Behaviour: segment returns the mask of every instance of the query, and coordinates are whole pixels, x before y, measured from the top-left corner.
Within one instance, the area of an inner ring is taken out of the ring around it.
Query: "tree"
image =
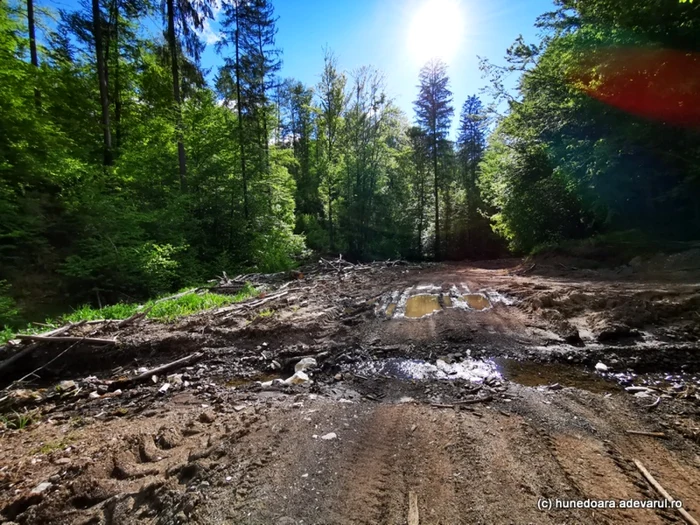
[[[458,140],[459,158],[462,176],[462,184],[466,194],[466,215],[465,219],[466,243],[470,242],[469,232],[473,227],[477,217],[477,209],[479,202],[477,179],[478,166],[482,158],[486,143],[487,120],[481,102],[477,96],[471,95],[464,103],[461,114]]]
[[[440,259],[440,241],[439,200],[440,177],[439,164],[441,147],[447,136],[454,111],[452,105],[452,94],[448,87],[449,81],[444,62],[434,58],[422,68],[419,75],[419,94],[414,104],[416,115],[416,121],[420,127],[426,131],[429,139],[429,149],[433,165],[435,218],[435,258]]]
[[[101,112],[101,123],[103,130],[104,166],[112,165],[112,143],[110,121],[109,88],[107,82],[107,74],[106,63],[103,49],[104,41],[103,43],[102,28],[103,22],[99,0],[92,0],[92,22],[93,28],[94,48],[96,59],[96,65],[99,88]]]
[[[27,19],[30,50],[30,62],[36,71],[39,65],[37,50],[35,25],[34,6],[34,0],[27,0],[26,4],[27,6]],[[40,90],[35,86],[35,97],[37,106],[40,106]]]
[[[198,63],[203,46],[196,31],[202,29],[206,20],[213,17],[209,0],[165,0],[161,8],[164,12],[164,17],[166,21],[166,39],[170,56],[170,61],[172,80],[172,90],[177,122],[177,143],[179,172],[181,187],[184,191],[187,185],[187,168],[182,126],[181,105],[180,55],[182,54]]]
[[[331,250],[335,250],[336,244],[336,238],[334,228],[334,217],[333,204],[337,197],[337,183],[339,163],[339,155],[337,151],[343,130],[343,114],[347,103],[345,90],[346,82],[346,76],[338,71],[336,58],[330,50],[326,50],[324,61],[324,68],[317,89],[317,94],[320,104],[318,124],[322,151],[324,155],[321,171],[326,194],[328,230]]]

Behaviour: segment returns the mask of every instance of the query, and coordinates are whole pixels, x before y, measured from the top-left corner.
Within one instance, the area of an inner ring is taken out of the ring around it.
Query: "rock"
[[[216,419],[216,414],[214,411],[210,410],[204,410],[199,416],[199,420],[200,422],[209,424],[213,423]]]
[[[101,394],[96,391],[94,391],[90,393],[89,396],[90,399],[97,399],[101,398]]]
[[[41,494],[46,491],[52,487],[52,483],[48,482],[43,482],[38,484],[37,486],[32,489],[30,493],[33,494]]]
[[[326,440],[332,440],[337,438],[337,434],[333,432],[331,432],[322,436],[321,435],[321,439]]]
[[[317,363],[316,359],[309,357],[307,357],[300,360],[295,366],[295,372],[303,371],[309,368],[316,367]]]
[[[136,372],[135,375],[139,375],[148,372],[148,368],[144,367],[139,367]]]
[[[546,387],[550,390],[560,390],[563,388],[559,383],[555,383],[550,385],[549,385]]]
[[[306,383],[311,381],[308,375],[302,371],[298,371],[292,376],[283,382],[289,384],[297,385]]]
[[[183,383],[183,374],[172,374],[168,376],[167,377],[166,379],[168,383],[169,383],[174,387],[180,387]]]
[[[76,382],[71,380],[64,380],[59,383],[56,387],[57,390],[60,391],[64,392],[75,389],[77,386]]]
[[[334,378],[336,381],[340,381],[344,378],[343,377],[341,373],[337,373],[334,377]]]
[[[608,371],[608,366],[601,362],[599,362],[595,365],[595,369],[600,372],[604,372]]]
[[[63,457],[64,458],[59,458],[54,461],[55,464],[60,465],[66,465],[71,463],[71,460],[72,459]]]
[[[167,392],[171,386],[170,383],[165,382],[161,387],[160,387],[158,391],[160,394],[164,394],[167,393]]]

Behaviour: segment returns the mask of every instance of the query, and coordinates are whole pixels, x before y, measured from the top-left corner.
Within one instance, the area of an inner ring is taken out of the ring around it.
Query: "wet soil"
[[[700,356],[698,350],[700,291],[696,274],[666,272],[643,276],[618,269],[577,269],[554,261],[540,262],[534,271],[518,260],[475,264],[373,266],[330,272],[303,271],[303,278],[271,286],[259,299],[274,298],[262,306],[206,312],[171,324],[142,322],[121,329],[114,323],[77,329],[120,340],[117,348],[77,346],[39,372],[31,382],[14,386],[1,395],[6,417],[16,412],[31,414],[31,423],[24,430],[0,430],[0,520],[18,523],[66,523],[407,524],[410,494],[417,498],[420,524],[583,523],[680,523],[679,514],[670,509],[538,509],[539,500],[660,500],[633,464],[636,459],[697,519],[700,515]],[[112,382],[198,351],[204,352],[199,361],[116,391]],[[13,371],[16,377],[43,365],[66,347],[45,345]],[[307,383],[285,383],[303,358]],[[628,430],[664,433],[665,438],[628,434]]]

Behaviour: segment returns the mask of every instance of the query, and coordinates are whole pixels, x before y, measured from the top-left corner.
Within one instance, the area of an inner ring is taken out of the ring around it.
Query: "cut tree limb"
[[[660,494],[670,503],[675,501],[669,494],[653,477],[640,461],[634,459],[633,461],[638,469],[647,480],[655,489]],[[685,520],[685,521],[691,525],[700,525],[684,508],[678,508],[677,510]]]
[[[661,432],[635,431],[637,430],[626,430],[627,435],[628,434],[635,435],[650,436],[651,437],[666,438],[666,437],[665,433]]]
[[[56,337],[41,335],[29,335],[19,334],[15,337],[22,340],[26,340],[42,342],[82,342],[90,344],[97,344],[112,345],[117,343],[116,339],[106,339],[89,337],[71,336],[54,336]]]
[[[39,343],[34,343],[21,350],[0,363],[0,373],[17,361],[33,352],[39,345]],[[83,325],[86,321],[82,321],[75,324],[71,323],[66,325],[42,334],[42,337],[50,339],[54,336],[64,333],[75,327]]]
[[[409,501],[408,520],[408,525],[419,525],[419,518],[418,499],[417,494],[413,491],[409,491],[409,495],[408,497]]]
[[[204,355],[203,352],[196,352],[196,353],[158,367],[152,369],[131,378],[115,381],[109,385],[109,389],[112,391],[121,387],[125,387],[138,382],[150,379],[153,375],[157,375],[196,361]]]

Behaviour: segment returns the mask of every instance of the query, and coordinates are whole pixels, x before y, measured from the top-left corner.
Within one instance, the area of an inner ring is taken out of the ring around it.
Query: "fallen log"
[[[158,367],[154,368],[136,376],[112,382],[109,386],[109,390],[111,391],[137,383],[145,380],[149,380],[153,375],[157,375],[196,361],[204,355],[203,352],[196,352],[196,353]]]
[[[0,373],[17,361],[33,352],[39,345],[39,343],[34,343],[21,350],[0,363]],[[86,321],[82,321],[75,324],[71,323],[48,332],[44,333],[42,337],[51,339],[52,337],[66,332],[75,327],[81,326]]]
[[[84,342],[90,344],[97,344],[112,345],[117,343],[116,339],[106,339],[89,337],[71,336],[59,336],[31,335],[19,334],[15,337],[22,340],[26,340],[42,342]]]
[[[675,501],[663,487],[657,482],[639,460],[635,459],[633,461],[638,469],[647,480],[656,490],[660,494],[671,504]],[[685,521],[691,525],[700,525],[684,508],[678,508],[677,510],[685,520]]]

